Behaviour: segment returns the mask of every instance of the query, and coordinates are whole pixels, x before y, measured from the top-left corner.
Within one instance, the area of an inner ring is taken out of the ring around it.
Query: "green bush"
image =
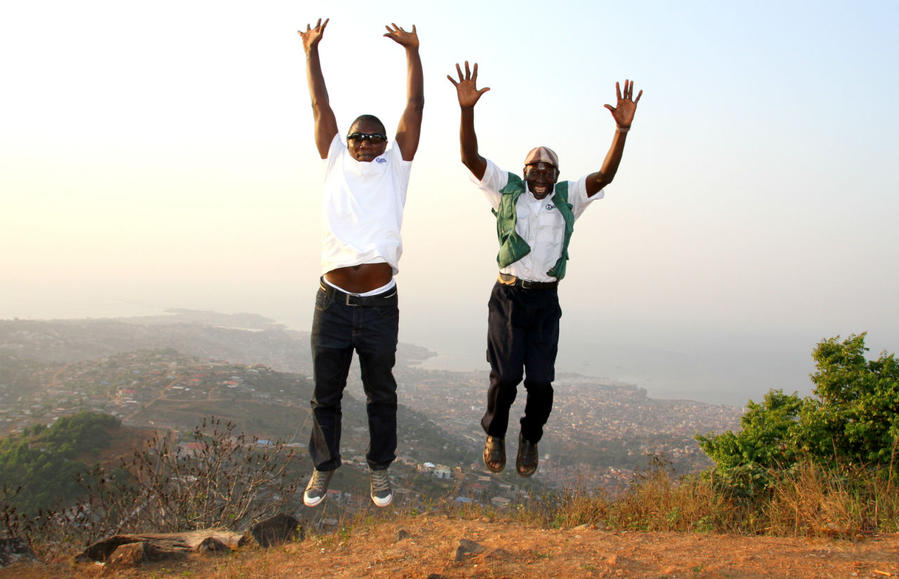
[[[741,431],[696,437],[702,449],[715,463],[711,476],[738,496],[747,497],[769,490],[776,477],[803,460],[834,469],[865,468],[876,470],[892,467],[899,438],[899,368],[893,354],[882,353],[877,360],[866,360],[865,333],[840,341],[839,337],[827,339],[818,344],[812,354],[818,368],[811,377],[815,386],[812,397],[800,398],[796,393],[788,395],[779,390],[769,390],[761,403],[749,402],[741,423]]]
[[[14,508],[24,513],[32,514],[70,502],[85,492],[77,480],[89,470],[82,457],[94,456],[109,445],[112,431],[120,426],[120,421],[116,417],[97,413],[86,412],[61,418],[51,426],[36,425],[24,431],[21,436],[9,437],[0,441],[0,488],[10,489],[4,493],[4,508]]]

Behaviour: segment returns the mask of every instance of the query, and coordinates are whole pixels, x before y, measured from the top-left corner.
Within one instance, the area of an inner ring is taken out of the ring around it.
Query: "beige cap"
[[[545,162],[551,164],[558,169],[559,167],[558,157],[554,151],[547,147],[543,146],[539,146],[531,150],[528,154],[525,160],[525,166],[539,162]]]

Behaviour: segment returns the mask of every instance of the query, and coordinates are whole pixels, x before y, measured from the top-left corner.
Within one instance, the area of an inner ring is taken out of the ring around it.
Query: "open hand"
[[[387,32],[383,36],[390,38],[399,44],[407,48],[412,48],[417,49],[419,46],[419,41],[415,25],[413,23],[412,31],[408,32],[394,23],[389,26],[385,26]]]
[[[301,36],[304,49],[307,54],[311,48],[316,47],[321,40],[325,29],[329,21],[327,18],[323,24],[320,18],[319,18],[314,28],[307,24],[307,27],[306,31],[298,30],[298,34]]]
[[[470,70],[468,61],[465,61],[465,70],[464,75],[459,64],[455,64],[458,76],[458,82],[451,75],[447,75],[448,80],[456,87],[459,103],[462,108],[472,107],[477,103],[482,94],[490,90],[490,88],[486,87],[479,90],[476,86],[478,71],[478,64],[474,63],[473,71]]]
[[[634,85],[633,81],[625,80],[625,85],[623,95],[618,82],[616,82],[617,108],[608,104],[604,105],[611,113],[618,127],[623,129],[629,128],[633,120],[636,108],[643,91],[641,90],[635,99],[632,98],[633,94]]]

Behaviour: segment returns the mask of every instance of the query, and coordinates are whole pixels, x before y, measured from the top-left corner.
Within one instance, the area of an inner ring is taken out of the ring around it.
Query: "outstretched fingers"
[[[634,86],[634,81],[630,80],[625,80],[624,99],[628,100],[632,100],[636,104],[637,104],[642,95],[642,90],[639,91],[636,98],[633,98]],[[620,91],[618,94],[618,99],[621,100],[622,98]],[[616,92],[618,89],[618,84],[616,81]]]
[[[319,18],[316,23],[315,27],[313,29],[308,23],[306,32],[314,31],[321,35],[324,31],[329,21],[329,17],[325,19],[324,24],[321,18]]]
[[[447,77],[454,86],[458,87],[459,82],[463,81],[463,75],[460,66],[457,62],[455,65],[458,77],[458,81],[451,76],[453,75],[448,74]]]
[[[454,86],[458,87],[460,83],[466,81],[471,80],[471,75],[469,69],[469,65],[468,61],[465,61],[465,73],[463,74],[460,64],[456,62],[455,66],[458,77],[458,81],[451,76],[452,75],[447,75],[447,77]]]
[[[634,99],[634,81],[627,79],[624,82],[624,89],[622,90],[619,82],[615,82],[617,102],[615,107],[609,104],[603,106],[610,111],[616,123],[619,128],[629,128],[633,120],[637,104],[642,96],[642,89]]]
[[[478,67],[477,63],[474,64],[473,74],[469,66],[469,61],[464,61],[465,70],[464,75],[459,63],[455,64],[458,77],[458,83],[449,75],[446,75],[454,85],[458,85],[459,82],[467,81],[476,82]]]
[[[393,40],[404,47],[418,47],[419,43],[416,26],[413,24],[411,31],[406,31],[395,23],[391,23],[390,25],[384,25],[387,32],[383,35]]]
[[[304,32],[302,29],[297,31],[301,37],[305,48],[308,48],[317,44],[321,39],[329,21],[328,17],[323,23],[320,17],[313,28],[309,23]]]
[[[458,94],[460,105],[464,106],[474,106],[482,94],[490,90],[489,87],[478,89],[476,84],[478,73],[478,66],[476,62],[472,68],[467,60],[464,63],[464,72],[462,66],[457,62],[455,66],[458,79],[452,77],[452,75],[447,75],[448,79],[456,89]]]

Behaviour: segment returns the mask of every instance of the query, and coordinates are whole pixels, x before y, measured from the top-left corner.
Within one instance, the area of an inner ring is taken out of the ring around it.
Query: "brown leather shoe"
[[[516,468],[519,475],[525,477],[530,477],[535,473],[538,467],[539,456],[537,443],[533,443],[524,439],[521,433],[519,435],[519,443],[516,464]]]
[[[498,473],[502,471],[505,467],[506,457],[504,439],[487,435],[486,439],[483,457],[485,465],[491,472]]]

